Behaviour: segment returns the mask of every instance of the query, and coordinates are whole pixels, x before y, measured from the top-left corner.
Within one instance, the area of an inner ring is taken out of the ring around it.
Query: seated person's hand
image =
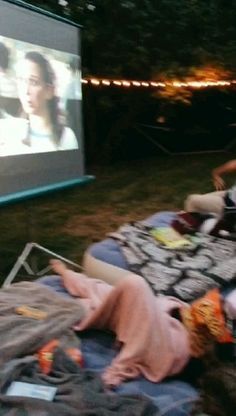
[[[213,173],[213,183],[217,191],[220,191],[225,189],[225,181],[218,175],[214,175]]]

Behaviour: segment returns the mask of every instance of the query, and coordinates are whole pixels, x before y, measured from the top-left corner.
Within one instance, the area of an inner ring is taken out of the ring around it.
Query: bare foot
[[[66,266],[61,260],[55,259],[51,259],[50,262],[49,262],[52,269],[55,273],[61,276],[68,270]]]

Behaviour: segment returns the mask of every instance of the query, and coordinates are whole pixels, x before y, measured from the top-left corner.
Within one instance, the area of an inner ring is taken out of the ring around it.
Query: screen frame
[[[95,175],[85,175],[82,177],[77,179],[73,179],[62,182],[55,183],[21,191],[13,193],[6,195],[0,196],[0,206],[4,206],[13,203],[18,202],[47,194],[65,189],[71,188],[76,186],[80,186],[89,183],[95,179]]]
[[[83,28],[83,26],[71,20],[58,15],[53,13],[49,11],[25,2],[22,0],[1,0],[7,3],[14,4],[16,5],[41,14],[41,15],[45,15],[54,19],[71,25],[81,29]]]
[[[85,184],[94,180],[96,176],[90,175],[83,175],[77,178],[76,177],[67,180],[63,180],[59,182],[55,182],[44,185],[40,185],[33,188],[29,188],[24,190],[14,192],[4,195],[0,196],[0,205],[7,205],[19,201],[36,197],[45,194],[71,187],[73,187]],[[75,27],[79,29],[84,28],[80,24],[68,19],[41,8],[25,2],[21,0],[2,0],[3,2],[17,6],[36,13]],[[83,125],[82,127],[82,133],[83,131]]]

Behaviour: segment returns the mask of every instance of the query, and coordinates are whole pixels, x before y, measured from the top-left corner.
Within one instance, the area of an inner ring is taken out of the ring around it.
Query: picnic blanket
[[[146,280],[153,290],[156,295],[161,294],[170,296],[174,296],[184,301],[188,302],[192,301],[201,296],[208,290],[214,287],[224,287],[235,280],[236,274],[236,242],[208,235],[198,233],[198,241],[191,245],[182,247],[177,249],[169,249],[155,239],[151,232],[153,228],[140,222],[131,222],[120,227],[117,232],[110,234],[109,237],[115,240],[119,245],[122,252],[128,264],[129,270],[142,276]]]

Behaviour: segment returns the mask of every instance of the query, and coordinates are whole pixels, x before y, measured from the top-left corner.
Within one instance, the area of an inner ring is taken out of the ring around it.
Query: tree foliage
[[[208,65],[222,66],[233,71],[236,65],[236,2],[232,0],[186,0],[119,0],[115,2],[108,0],[72,0],[62,1],[50,0],[44,1],[40,0],[32,1],[28,2],[69,18],[84,26],[82,37],[83,55],[83,62],[85,73],[101,76],[115,76],[149,78],[156,78],[160,72],[168,71],[177,75],[186,72],[190,67]]]

